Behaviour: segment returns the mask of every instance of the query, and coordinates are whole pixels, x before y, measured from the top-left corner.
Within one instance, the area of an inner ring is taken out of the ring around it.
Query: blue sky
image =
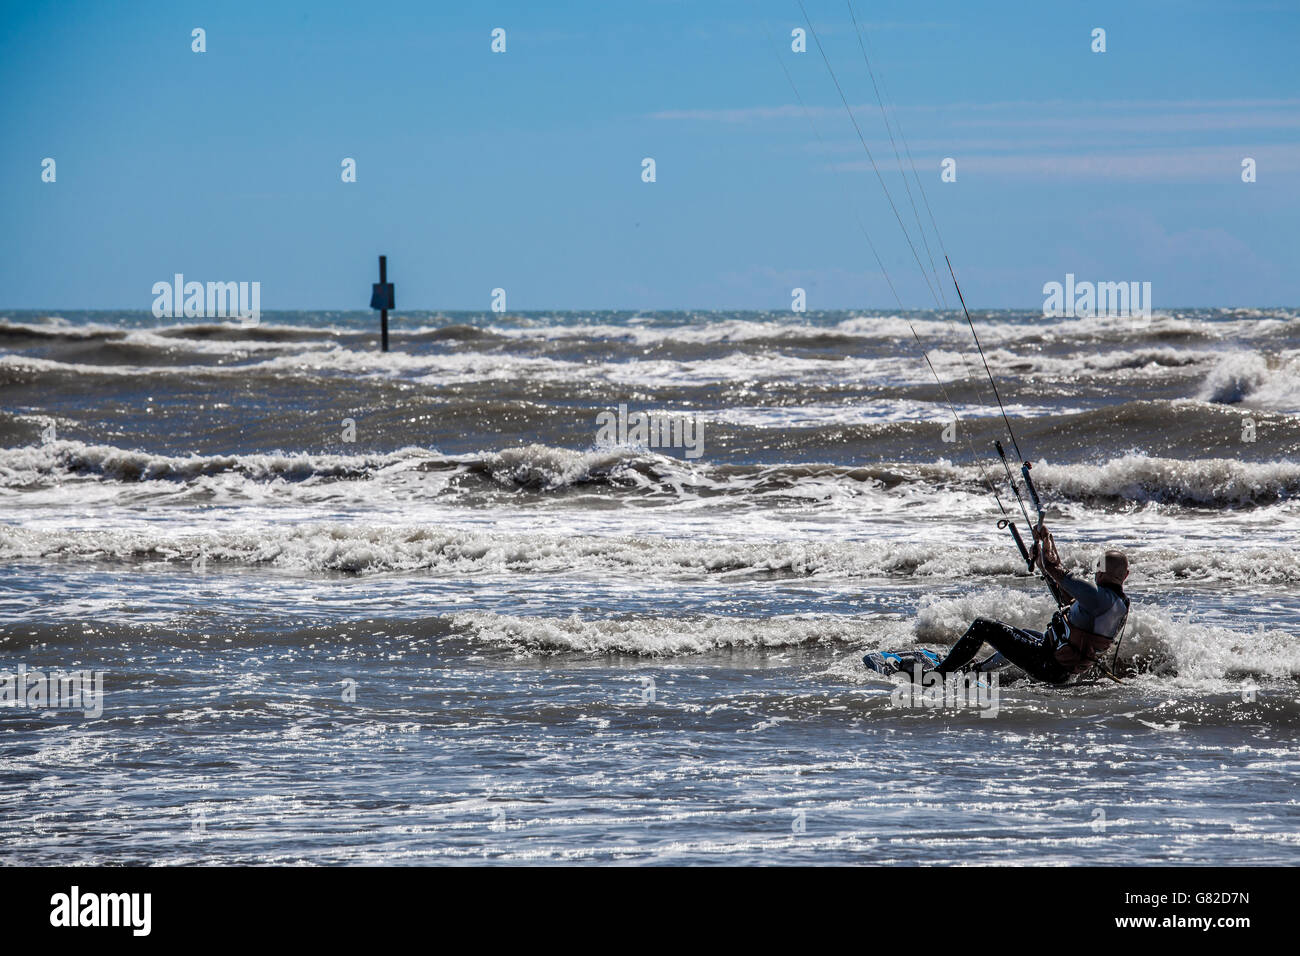
[[[387,253],[402,309],[487,309],[492,288],[505,287],[509,309],[789,308],[791,287],[807,288],[809,308],[890,308],[896,305],[854,219],[861,216],[906,307],[934,304],[817,50],[792,54],[789,31],[803,22],[798,0],[498,3],[168,2],[5,3],[0,41],[0,209],[0,308],[150,308],[152,284],[182,271],[188,279],[261,281],[263,308],[365,308],[379,252]],[[881,3],[853,0],[877,72],[914,158],[946,246],[972,306],[1039,308],[1043,283],[1064,278],[1151,281],[1155,305],[1300,305],[1300,2]],[[844,0],[803,0],[921,257],[925,256]],[[340,182],[342,158],[357,159],[358,182]],[[957,182],[940,183],[941,158],[957,160]],[[1107,53],[1090,52],[1092,28],[1107,29]],[[206,29],[207,53],[191,53],[191,28]],[[1258,161],[1258,182],[1240,181],[1244,156]],[[507,53],[490,52],[492,28],[506,29]],[[641,182],[641,159],[656,159],[658,182]],[[57,183],[40,181],[44,157],[56,159]],[[797,107],[782,61],[809,110]]]

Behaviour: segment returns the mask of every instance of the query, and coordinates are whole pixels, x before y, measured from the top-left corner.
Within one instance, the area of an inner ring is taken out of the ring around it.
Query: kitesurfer
[[[1075,676],[1089,671],[1123,630],[1131,600],[1122,589],[1129,572],[1127,556],[1120,550],[1106,550],[1097,561],[1093,583],[1070,574],[1062,567],[1052,535],[1041,523],[1034,529],[1037,564],[1060,595],[1073,601],[1056,613],[1046,632],[1034,631],[978,617],[935,670],[943,676],[961,670],[971,662],[986,643],[1033,678],[1054,685],[1062,685]]]

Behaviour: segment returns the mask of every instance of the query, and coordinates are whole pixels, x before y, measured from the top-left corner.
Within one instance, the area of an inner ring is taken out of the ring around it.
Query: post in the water
[[[388,324],[388,311],[395,308],[394,284],[387,282],[386,255],[379,255],[379,282],[372,285],[372,294],[370,308],[381,310],[381,350],[386,353],[389,347]]]

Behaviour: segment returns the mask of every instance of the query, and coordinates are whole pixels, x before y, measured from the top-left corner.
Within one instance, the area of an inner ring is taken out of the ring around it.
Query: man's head
[[[1099,557],[1096,566],[1095,580],[1098,585],[1110,584],[1116,587],[1121,587],[1128,575],[1129,571],[1128,558],[1122,550],[1114,549],[1109,549]]]

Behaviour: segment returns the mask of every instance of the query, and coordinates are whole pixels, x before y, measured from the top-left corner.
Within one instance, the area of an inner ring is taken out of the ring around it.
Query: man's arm
[[[1033,527],[1034,537],[1037,545],[1035,557],[1040,568],[1049,581],[1059,586],[1065,577],[1066,573],[1061,563],[1053,537],[1043,524]]]
[[[1083,610],[1094,616],[1103,612],[1109,607],[1110,601],[1093,583],[1068,574],[1061,563],[1054,540],[1051,535],[1043,525],[1034,528],[1034,534],[1038,545],[1037,554],[1039,565],[1043,572],[1058,589],[1077,601]]]

